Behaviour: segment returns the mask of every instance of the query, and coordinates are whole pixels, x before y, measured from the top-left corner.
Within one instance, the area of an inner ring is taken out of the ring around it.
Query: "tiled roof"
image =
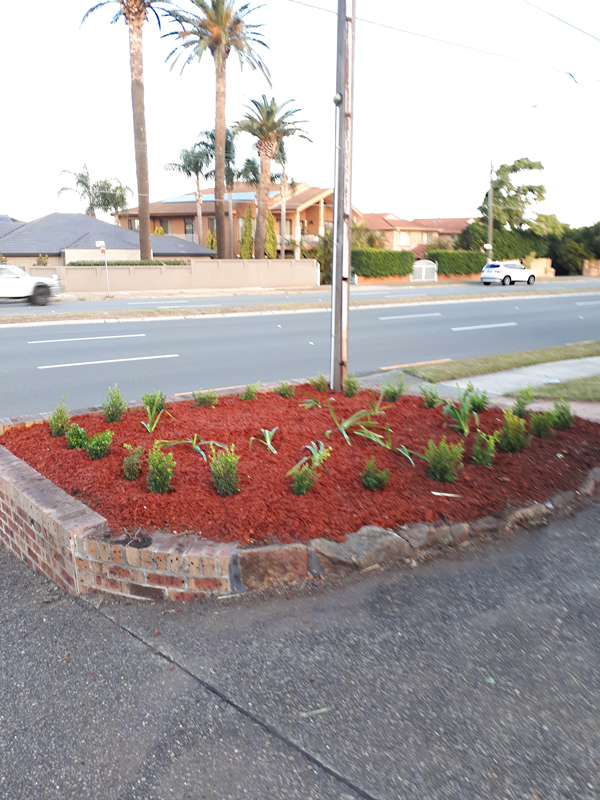
[[[432,219],[416,219],[412,221],[421,225],[433,228],[441,233],[454,234],[454,235],[460,233],[470,224],[475,220],[472,218],[437,218]]]
[[[364,214],[363,218],[368,227],[377,230],[388,230],[395,229],[399,230],[426,231],[430,231],[455,235],[463,231],[474,220],[471,218],[450,218],[428,219],[424,218],[414,219],[411,221],[400,219],[393,214],[377,213],[379,214]]]
[[[290,211],[299,209],[314,202],[323,196],[325,200],[329,196],[333,197],[333,189],[323,189],[316,187],[308,187],[304,189],[288,196],[286,200],[286,210]],[[281,205],[281,200],[277,198],[277,201],[270,206],[270,210],[279,209]]]

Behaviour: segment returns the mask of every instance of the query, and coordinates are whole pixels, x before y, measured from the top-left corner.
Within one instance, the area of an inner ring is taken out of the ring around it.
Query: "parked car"
[[[489,263],[484,267],[480,277],[481,282],[485,285],[493,283],[500,283],[506,285],[512,284],[519,281],[534,284],[536,279],[536,275],[534,271],[526,268],[522,262],[516,261],[494,261]]]
[[[0,263],[0,299],[26,299],[33,304],[42,306],[46,304],[51,296],[56,296],[60,291],[60,283],[56,273],[50,278],[30,275],[19,267],[4,263]]]

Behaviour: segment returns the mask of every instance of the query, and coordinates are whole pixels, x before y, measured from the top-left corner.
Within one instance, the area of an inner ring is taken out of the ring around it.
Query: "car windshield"
[[[14,273],[17,277],[22,277],[27,275],[27,273],[22,269],[16,266],[10,265],[5,265],[7,269]]]

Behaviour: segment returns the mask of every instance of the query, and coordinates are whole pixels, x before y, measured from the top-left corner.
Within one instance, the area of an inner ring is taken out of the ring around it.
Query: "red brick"
[[[97,542],[97,551],[99,560],[107,562],[111,561],[111,552],[110,545],[105,542]]]
[[[189,578],[189,587],[191,590],[203,592],[224,591],[229,591],[229,580],[218,578]]]
[[[156,600],[164,599],[165,595],[165,590],[155,587],[140,585],[133,583],[128,584],[129,593],[133,596],[145,599]]]
[[[98,544],[95,540],[91,539],[87,539],[85,543],[88,555],[92,558],[98,558],[97,551],[97,544]]]
[[[182,572],[183,566],[183,554],[171,553],[168,556],[168,568],[173,572]]]
[[[92,572],[97,575],[106,575],[108,571],[108,566],[99,562],[94,562],[90,562],[90,567]]]
[[[168,553],[164,552],[154,551],[154,559],[157,569],[161,571],[167,571],[169,567],[168,566]]]
[[[155,585],[172,587],[181,589],[185,587],[185,579],[168,575],[161,575],[152,573],[148,575],[148,584]]]
[[[168,589],[168,595],[169,599],[175,601],[187,601],[195,599],[196,595],[192,592],[184,592],[172,589]]]
[[[123,549],[122,545],[111,545],[111,549],[112,559],[115,564],[123,564]]]
[[[108,575],[115,578],[119,578],[128,580],[132,580],[132,575],[130,570],[126,568],[119,566],[109,566],[108,571]]]
[[[153,551],[149,548],[139,550],[140,556],[140,566],[145,569],[152,569],[153,565]]]

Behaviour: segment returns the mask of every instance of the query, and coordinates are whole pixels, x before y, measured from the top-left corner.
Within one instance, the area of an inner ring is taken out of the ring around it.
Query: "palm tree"
[[[118,227],[121,214],[127,209],[127,196],[133,193],[131,189],[117,181],[114,185],[111,180],[106,179],[94,183],[92,187],[97,208],[107,213],[113,213],[115,219],[115,223]]]
[[[280,145],[284,138],[295,135],[308,139],[304,132],[298,126],[298,122],[289,120],[293,115],[297,113],[298,109],[283,111],[284,107],[293,101],[287,101],[279,107],[274,98],[269,102],[264,94],[260,101],[252,100],[253,108],[249,107],[248,113],[236,126],[236,131],[249,133],[257,138],[256,146],[260,156],[260,178],[258,194],[258,208],[255,241],[255,258],[264,258],[264,251],[268,206],[268,193],[271,180],[271,161],[277,156]]]
[[[87,166],[84,164],[82,171],[78,173],[67,170],[62,170],[61,174],[68,174],[74,177],[75,181],[75,187],[63,187],[57,192],[60,196],[63,192],[72,191],[78,193],[80,197],[87,202],[87,206],[85,214],[92,217],[96,216],[95,211],[97,207],[96,197]]]
[[[235,256],[234,224],[233,213],[233,193],[234,185],[240,174],[235,165],[236,150],[235,149],[235,132],[226,126],[225,151],[225,184],[228,194],[228,258],[232,260]],[[205,148],[211,160],[215,159],[215,154],[216,150],[215,143],[215,129],[203,133],[204,138],[199,145]],[[205,175],[210,179],[215,179],[216,170],[212,170]]]
[[[138,193],[140,250],[141,260],[151,259],[148,167],[144,96],[142,34],[142,29],[149,10],[153,12],[160,25],[160,21],[156,9],[162,10],[164,6],[170,5],[172,0],[104,0],[88,10],[82,19],[82,24],[92,12],[106,5],[117,3],[120,7],[112,21],[113,24],[123,17],[129,29],[129,42],[135,152]]]
[[[225,158],[226,136],[225,110],[226,104],[226,71],[227,59],[233,50],[237,52],[242,68],[245,62],[255,69],[260,69],[270,83],[268,70],[256,50],[257,45],[266,46],[258,25],[249,23],[246,18],[254,10],[247,1],[237,8],[237,0],[189,0],[198,9],[198,13],[172,9],[167,13],[181,25],[182,30],[170,33],[165,36],[175,36],[183,40],[167,57],[174,64],[183,56],[182,70],[196,58],[200,59],[208,49],[214,60],[216,79],[215,145],[215,200],[218,258],[224,258],[226,241],[224,196],[225,192]]]
[[[209,150],[200,144],[196,144],[190,149],[182,149],[180,152],[180,162],[167,164],[166,169],[179,172],[184,174],[188,177],[194,177],[196,181],[196,191],[195,195],[196,199],[197,225],[196,237],[198,245],[202,245],[202,195],[200,187],[200,179],[207,176],[207,168],[212,156]]]

